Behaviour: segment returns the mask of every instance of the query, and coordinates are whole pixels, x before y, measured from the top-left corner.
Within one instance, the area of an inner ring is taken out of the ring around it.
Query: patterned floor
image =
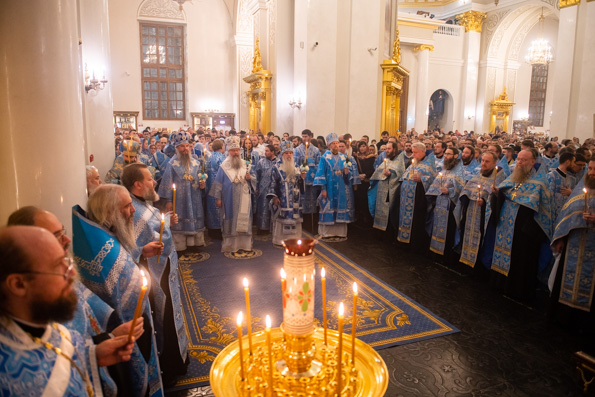
[[[463,267],[452,269],[435,263],[432,255],[416,256],[389,242],[383,242],[382,234],[350,224],[348,240],[329,244],[384,281],[398,289],[443,318],[447,319],[462,332],[443,337],[382,350],[379,352],[389,368],[389,385],[386,396],[503,396],[520,397],[595,396],[595,384],[591,385],[589,393],[583,394],[571,354],[576,351],[594,349],[595,334],[575,324],[547,321],[545,313],[546,296],[543,292],[530,306],[512,301],[490,287],[486,281],[474,276]],[[211,396],[209,389],[193,389],[167,395],[172,397],[191,396]]]

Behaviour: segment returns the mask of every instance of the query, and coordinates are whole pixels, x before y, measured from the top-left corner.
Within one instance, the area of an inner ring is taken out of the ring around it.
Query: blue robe
[[[208,176],[206,183],[207,190],[209,193],[221,164],[225,159],[225,155],[220,152],[213,152],[207,161],[205,170]],[[219,208],[216,207],[215,198],[209,195],[208,194],[206,202],[207,203],[206,220],[206,225],[208,229],[220,229],[221,227],[219,219],[220,217]]]
[[[82,282],[92,291],[114,309],[121,323],[127,322],[133,319],[137,303],[141,290],[141,280],[140,270],[132,254],[122,247],[114,235],[107,230],[86,218],[85,213],[79,206],[74,206],[73,211],[73,251]],[[150,332],[151,345],[149,358],[147,362],[136,343],[133,351],[131,360],[124,364],[128,371],[128,382],[132,385],[134,396],[144,396],[148,393],[150,397],[163,395],[163,389],[157,357],[156,342],[154,334],[145,328],[145,333]],[[143,300],[142,313],[149,321],[150,327],[154,329],[148,295],[146,293]]]
[[[348,209],[349,207],[349,214],[350,222],[355,222],[355,202],[354,185],[361,185],[361,179],[359,176],[359,171],[356,160],[352,156],[348,156],[348,165],[350,170],[349,175],[349,182],[346,186],[347,204]]]
[[[559,173],[555,167],[554,169],[549,172],[547,176],[548,182],[548,187],[552,195],[552,219],[557,219],[559,213],[562,207],[566,202],[570,196],[563,196],[560,192],[561,188],[569,188],[572,190],[576,184],[576,180],[571,175],[567,174],[564,176]]]
[[[122,154],[121,154],[115,158],[111,169],[107,173],[104,179],[104,183],[115,184],[120,184],[120,180],[123,169],[127,164],[126,164]],[[147,164],[140,160],[144,159],[150,163],[150,161],[148,161],[146,156],[142,155],[143,156],[139,156],[139,162],[148,165],[148,168],[154,178],[156,174],[156,170],[151,164]]]
[[[546,167],[546,171],[548,171],[555,170],[559,165],[559,159],[558,155],[556,155],[552,158],[547,157],[546,155],[542,155],[541,158],[541,163],[545,165]]]
[[[271,216],[269,205],[270,198],[267,197],[272,181],[272,172],[277,159],[269,160],[265,157],[262,157],[251,170],[251,173],[256,180],[257,185],[256,194],[256,226],[261,230],[270,230]]]
[[[0,320],[0,396],[40,396],[44,393],[52,396],[87,397],[87,386],[85,380],[68,360],[54,351],[33,341],[31,337],[18,325],[10,318],[3,316]],[[91,385],[95,393],[101,392],[101,383],[99,377],[94,345],[86,343],[78,332],[69,330],[62,325],[58,325],[60,332],[48,324],[44,333],[40,338],[44,343],[48,343],[60,349],[77,364],[83,372],[88,374]],[[65,336],[61,337],[60,330]]]
[[[313,183],[316,176],[318,164],[319,164],[321,155],[319,149],[309,143],[307,153],[307,164],[309,168],[306,178],[304,182],[305,186],[304,194],[301,195],[303,214],[312,214],[316,212],[317,200],[320,188]],[[294,150],[294,159],[297,167],[302,166],[303,167],[306,155],[306,149],[303,143]]]
[[[182,234],[193,235],[204,231],[205,227],[203,203],[203,198],[206,194],[206,189],[200,189],[199,184],[199,175],[202,171],[202,162],[191,157],[190,162],[190,166],[187,171],[175,155],[169,163],[163,176],[159,189],[159,196],[168,201],[172,201],[173,197],[173,184],[176,183],[176,213],[179,219],[178,225],[171,225],[172,232]]]
[[[463,179],[466,181],[470,180],[473,176],[480,168],[480,164],[477,160],[473,159],[468,165],[462,165],[463,169]]]
[[[273,231],[273,243],[278,244],[287,238],[301,237],[301,223],[303,222],[301,202],[300,196],[303,191],[304,187],[298,166],[296,169],[296,173],[294,177],[288,179],[286,173],[281,169],[283,162],[282,158],[277,161],[272,169],[270,178],[271,180],[267,196],[270,203],[272,222],[274,222]],[[280,201],[278,206],[273,205],[272,199],[277,197]],[[282,230],[276,229],[281,226]]]
[[[185,328],[180,294],[181,288],[178,265],[178,257],[173,244],[169,215],[163,227],[162,242],[164,246],[163,253],[159,256],[154,256],[146,259],[151,277],[152,292],[154,299],[154,321],[157,333],[157,342],[159,351],[163,353],[164,339],[164,326],[166,308],[165,308],[167,297],[161,286],[161,282],[169,259],[170,268],[169,269],[168,280],[173,316],[177,337],[179,352],[182,362],[186,359],[188,340]],[[134,214],[135,234],[137,246],[142,247],[151,242],[159,240],[161,221],[159,210],[151,205],[132,196],[133,205],[136,211]]]
[[[320,208],[319,217],[319,224],[328,225],[333,225],[336,223],[348,223],[352,222],[350,215],[351,208],[349,206],[349,202],[347,192],[347,186],[350,186],[352,178],[349,171],[348,175],[344,173],[346,161],[346,156],[341,153],[333,155],[330,150],[324,153],[320,160],[314,181],[314,186],[321,186],[321,190],[327,192],[327,198],[319,197],[319,204]]]
[[[392,204],[396,198],[396,193],[401,177],[405,170],[404,161],[404,157],[401,153],[393,160],[388,160],[381,166],[377,167],[370,179],[370,187],[368,191],[368,202],[370,214],[374,217],[374,222],[373,227],[380,230],[385,231],[387,228],[389,220],[389,212]],[[391,175],[386,177],[383,173],[385,169],[389,170]]]
[[[583,192],[584,184],[584,179],[577,184],[565,205],[563,206],[557,219],[552,241],[553,246],[559,239],[566,239],[561,288],[559,302],[568,306],[585,311],[590,311],[592,306],[595,274],[595,230],[592,224],[588,224],[583,218],[585,193]],[[595,196],[591,193],[588,197],[588,205],[591,212],[595,207]]]

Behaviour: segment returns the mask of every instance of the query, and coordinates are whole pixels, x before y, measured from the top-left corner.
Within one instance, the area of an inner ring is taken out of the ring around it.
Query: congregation
[[[0,344],[4,353],[30,367],[26,374],[0,373],[0,394],[21,395],[35,377],[37,387],[66,395],[105,395],[158,396],[185,374],[189,361],[180,294],[179,253],[199,249],[209,240],[221,240],[221,252],[232,255],[250,253],[254,234],[271,235],[272,245],[301,236],[305,221],[323,242],[347,240],[350,223],[368,229],[394,251],[407,250],[430,255],[445,266],[474,273],[512,299],[531,304],[538,289],[549,289],[551,313],[566,309],[592,321],[595,253],[595,138],[583,141],[522,133],[479,134],[439,129],[390,135],[386,130],[378,141],[333,133],[317,137],[308,129],[295,136],[202,128],[171,131],[147,128],[142,132],[115,128],[115,161],[103,179],[94,166],[87,166],[88,202],[73,208],[72,241],[66,233],[65,221],[35,206],[16,209],[0,232]],[[49,283],[45,276],[54,276],[60,283]]]

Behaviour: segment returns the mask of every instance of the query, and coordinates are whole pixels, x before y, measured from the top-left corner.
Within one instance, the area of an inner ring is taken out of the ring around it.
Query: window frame
[[[549,68],[549,64],[533,64],[532,67],[529,102],[529,121],[531,126],[543,127],[543,125],[545,114],[545,106],[548,80]]]

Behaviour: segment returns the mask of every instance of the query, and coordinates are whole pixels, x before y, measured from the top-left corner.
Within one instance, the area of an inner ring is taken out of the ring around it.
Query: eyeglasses
[[[56,238],[59,242],[63,242],[62,241],[66,235],[66,230],[64,226],[61,227],[63,228],[59,231],[53,233]]]
[[[54,275],[63,277],[65,281],[72,279],[75,273],[75,264],[74,259],[69,256],[63,257],[63,262],[67,267],[65,273],[51,272],[44,272],[34,271],[18,272],[18,274],[29,274],[50,275]]]

